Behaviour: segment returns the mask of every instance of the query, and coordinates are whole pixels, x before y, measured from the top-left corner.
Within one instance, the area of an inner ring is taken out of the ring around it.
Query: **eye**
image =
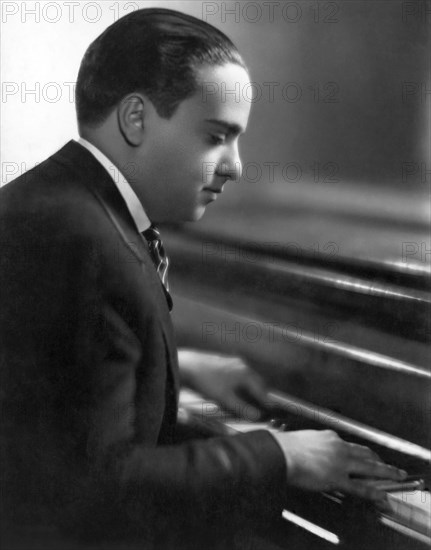
[[[225,138],[226,139],[224,135],[216,134],[211,134],[210,137],[210,143],[214,145],[221,145],[225,142]]]

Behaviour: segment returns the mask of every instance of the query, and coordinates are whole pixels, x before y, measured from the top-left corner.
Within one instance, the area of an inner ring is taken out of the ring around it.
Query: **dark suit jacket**
[[[90,539],[123,538],[143,540],[147,546],[182,548],[180,541],[200,541],[221,528],[225,531],[281,512],[286,476],[284,459],[277,443],[265,432],[173,444],[177,407],[178,368],[174,335],[166,299],[143,237],[138,233],[125,204],[109,174],[88,151],[72,140],[53,156],[0,190],[1,294],[0,335],[2,406],[2,487],[4,511],[12,523],[32,522],[53,524],[72,534]]]

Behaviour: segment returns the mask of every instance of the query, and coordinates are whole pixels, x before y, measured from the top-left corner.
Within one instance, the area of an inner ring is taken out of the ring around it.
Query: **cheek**
[[[190,151],[184,152],[178,151],[176,155],[172,158],[172,162],[169,162],[169,168],[173,178],[183,181],[186,186],[190,189],[203,184],[206,172],[214,172],[213,164],[215,166],[214,162],[208,162],[206,158],[202,155],[200,155],[194,151]]]
[[[198,188],[212,180],[217,164],[217,155],[213,150],[209,152],[207,144],[203,143],[201,136],[186,140],[183,134],[182,139],[176,138],[172,135],[167,135],[153,148],[150,162],[154,165],[157,163],[160,177],[164,178],[165,182],[171,190],[182,191],[183,195],[189,196]]]

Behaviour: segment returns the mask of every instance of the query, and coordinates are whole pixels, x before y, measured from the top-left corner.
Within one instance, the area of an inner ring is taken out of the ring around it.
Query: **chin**
[[[199,206],[194,209],[187,221],[196,221],[200,220],[203,216],[206,210],[205,206]]]

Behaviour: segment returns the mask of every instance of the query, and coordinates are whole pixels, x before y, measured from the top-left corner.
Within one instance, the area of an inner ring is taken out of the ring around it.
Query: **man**
[[[220,31],[190,16],[166,9],[149,9],[135,11],[112,25],[88,48],[79,71],[76,95],[80,142],[71,141],[41,165],[3,188],[0,195],[1,275],[1,356],[4,452],[2,458],[4,511],[12,524],[44,523],[85,539],[138,541],[142,547],[200,548],[221,531],[228,537],[243,525],[280,514],[290,484],[308,490],[320,490],[330,487],[376,500],[383,496],[350,476],[370,476],[399,479],[404,473],[381,463],[367,448],[345,443],[332,432],[312,431],[281,433],[275,437],[264,431],[229,437],[174,444],[178,385],[177,355],[170,315],[171,300],[166,279],[167,261],[154,224],[199,219],[227,181],[240,176],[238,140],[247,127],[250,103],[212,95],[207,99],[203,91],[208,82],[231,89],[248,85],[249,75],[234,45]],[[208,166],[215,168],[208,178]]]

